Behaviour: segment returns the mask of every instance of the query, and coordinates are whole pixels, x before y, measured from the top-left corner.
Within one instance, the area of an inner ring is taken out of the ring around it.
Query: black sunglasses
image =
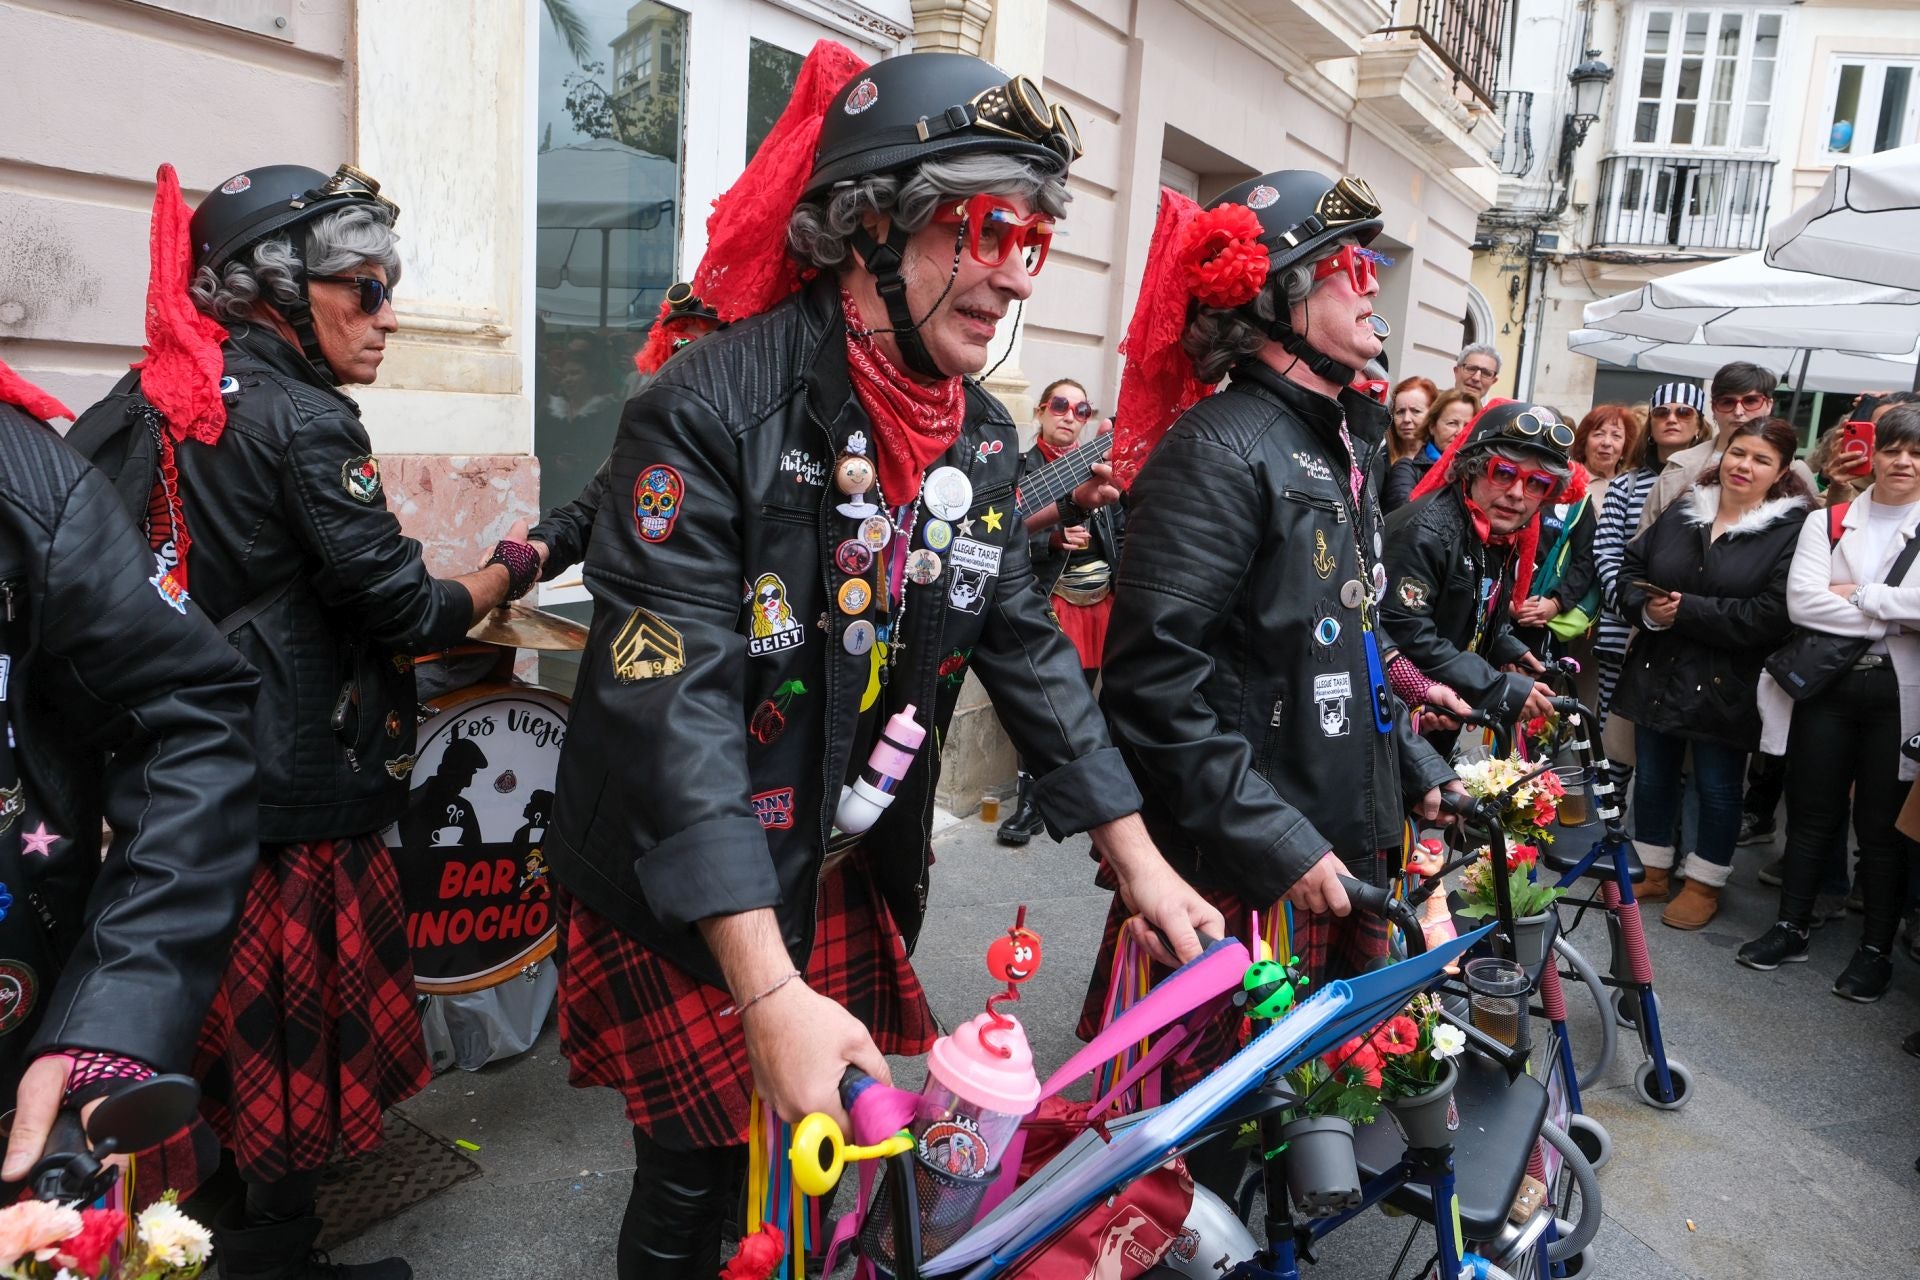
[[[358,305],[366,315],[375,315],[394,297],[393,290],[385,281],[369,276],[314,275],[308,278],[314,281],[355,285],[359,292]]]
[[[1065,396],[1057,394],[1050,398],[1047,404],[1048,410],[1056,414],[1064,414],[1071,413],[1076,420],[1083,423],[1091,419],[1097,411],[1090,401],[1082,401],[1076,404],[1070,403]]]

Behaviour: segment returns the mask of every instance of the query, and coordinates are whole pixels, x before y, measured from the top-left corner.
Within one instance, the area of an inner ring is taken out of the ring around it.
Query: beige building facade
[[[1542,0],[1526,6],[1500,104],[1515,146],[1504,159],[1498,198],[1481,220],[1473,278],[1497,313],[1496,340],[1511,357],[1504,387],[1579,415],[1596,402],[1641,399],[1664,374],[1616,369],[1567,350],[1587,304],[1706,261],[1761,249],[1768,228],[1813,195],[1838,160],[1920,142],[1920,9],[1910,0],[1679,3],[1674,0]],[[1608,63],[1613,77],[1582,144],[1570,147],[1571,69],[1592,57]],[[1806,395],[1795,416],[1805,438],[1843,412],[1851,395]]]
[[[265,163],[358,164],[402,206],[399,322],[378,386],[356,392],[401,520],[443,572],[471,568],[513,521],[573,497],[604,456],[634,379],[631,363],[668,284],[687,275],[706,248],[705,213],[765,135],[814,40],[836,38],[870,60],[921,47],[972,51],[1035,80],[1079,117],[1088,153],[1074,171],[1072,215],[991,385],[1027,423],[1037,383],[1072,375],[1105,407],[1114,403],[1124,334],[1164,182],[1202,200],[1259,171],[1296,166],[1365,177],[1386,205],[1384,296],[1393,373],[1446,377],[1470,309],[1474,219],[1493,198],[1501,129],[1491,85],[1507,15],[1506,0],[1481,0],[1494,22],[1443,31],[1424,28],[1420,0],[415,0],[2,0],[0,41],[16,53],[8,124],[0,145],[0,357],[81,409],[140,358],[153,171],[174,163],[191,202],[236,171]],[[948,743],[948,804],[964,810],[1011,771],[1011,755],[976,687]],[[591,606],[576,573],[544,588],[541,603],[582,617]],[[541,682],[571,688],[570,662],[544,658]]]

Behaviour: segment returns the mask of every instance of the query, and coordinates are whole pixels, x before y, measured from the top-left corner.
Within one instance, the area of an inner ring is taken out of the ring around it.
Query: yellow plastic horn
[[[913,1146],[913,1138],[904,1130],[876,1145],[864,1147],[848,1144],[836,1120],[823,1113],[810,1113],[796,1126],[789,1156],[796,1186],[806,1195],[818,1197],[830,1192],[838,1180],[846,1162],[884,1158],[909,1151]]]

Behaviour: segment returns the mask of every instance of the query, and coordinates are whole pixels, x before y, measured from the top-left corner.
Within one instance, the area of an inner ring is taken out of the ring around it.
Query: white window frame
[[[683,217],[678,220],[677,277],[684,278],[707,249],[706,210],[744,168],[747,107],[742,73],[754,38],[805,54],[819,37],[838,39],[868,61],[911,50],[913,23],[911,0],[660,0],[690,16],[678,58],[686,91],[680,176]],[[580,602],[590,598],[577,565],[540,589],[542,605]],[[529,74],[538,85],[538,46],[529,51]],[[528,186],[532,188],[538,160],[528,152]],[[534,387],[532,354],[527,365],[529,395]],[[529,231],[528,279],[531,283],[532,235]]]
[[[1894,142],[1895,147],[1920,143],[1920,56],[1906,56],[1842,52],[1830,56],[1820,118],[1817,150],[1824,163],[1845,163],[1875,153],[1868,151],[1834,151],[1830,145],[1842,72],[1846,66],[1861,66],[1864,71],[1860,107],[1855,124],[1855,138],[1859,137],[1861,123],[1871,120],[1876,129],[1884,88],[1886,70],[1905,67],[1913,72],[1901,141]]]
[[[1625,61],[1629,71],[1616,90],[1615,153],[1720,155],[1758,158],[1771,154],[1780,112],[1776,109],[1791,46],[1791,9],[1775,5],[1661,3],[1642,3],[1633,12],[1630,33],[1631,56]],[[1711,14],[1695,131],[1703,130],[1711,98],[1713,48],[1723,15],[1737,14],[1743,24],[1731,100],[1733,117],[1729,122],[1729,144],[1683,143],[1658,140],[1671,135],[1687,17],[1701,13]],[[1766,135],[1760,144],[1749,146],[1738,144],[1746,107],[1759,17],[1776,16],[1780,20],[1779,54],[1775,59],[1773,94],[1768,103]],[[1639,109],[1641,72],[1647,53],[1647,33],[1652,14],[1665,11],[1673,15],[1664,73],[1654,141],[1636,141],[1633,132]]]

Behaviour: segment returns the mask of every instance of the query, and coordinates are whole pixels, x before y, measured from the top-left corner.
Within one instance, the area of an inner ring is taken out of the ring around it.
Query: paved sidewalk
[[[1696,1096],[1684,1110],[1666,1114],[1641,1105],[1630,1088],[1638,1051],[1626,1036],[1605,1085],[1588,1094],[1588,1110],[1611,1130],[1616,1155],[1601,1175],[1607,1217],[1594,1247],[1598,1276],[1750,1279],[1920,1275],[1920,1062],[1901,1053],[1899,1041],[1920,1026],[1920,968],[1901,956],[1893,993],[1876,1006],[1853,1006],[1826,989],[1857,942],[1858,916],[1817,932],[1811,962],[1760,975],[1736,967],[1732,952],[1772,920],[1775,892],[1758,886],[1753,872],[1778,849],[1743,849],[1721,918],[1696,935],[1648,924],[1670,1053],[1692,1069]],[[613,1244],[633,1168],[630,1132],[611,1091],[570,1089],[551,1030],[530,1054],[475,1074],[451,1072],[403,1108],[410,1119],[435,1133],[476,1143],[484,1174],[400,1215],[336,1251],[341,1262],[403,1254],[420,1280],[534,1276],[611,1277]],[[1043,837],[1022,852],[999,849],[982,823],[963,820],[939,837],[932,900],[936,915],[915,956],[939,1017],[948,1025],[977,1013],[992,987],[981,958],[1022,901],[1046,943],[1044,968],[1018,1005],[1043,1071],[1065,1059],[1108,902],[1093,888],[1084,839],[1057,845]],[[1409,1221],[1369,1214],[1328,1240],[1309,1275],[1327,1280],[1386,1275]],[[1572,992],[1575,1044],[1593,1044],[1597,1025],[1590,1001]],[[1603,963],[1604,929],[1591,918],[1574,940]],[[901,1063],[900,1082],[918,1083],[917,1067]]]

